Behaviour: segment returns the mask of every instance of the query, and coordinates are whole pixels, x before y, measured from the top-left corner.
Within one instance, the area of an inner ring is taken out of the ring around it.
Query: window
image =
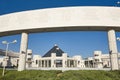
[[[55,60],[56,64],[56,67],[62,67],[62,60]]]
[[[93,55],[96,56],[100,56],[97,54]]]
[[[28,58],[29,62],[31,59],[32,58]]]
[[[38,60],[36,60],[36,64],[38,64]]]
[[[96,62],[99,62],[99,59],[95,59]]]

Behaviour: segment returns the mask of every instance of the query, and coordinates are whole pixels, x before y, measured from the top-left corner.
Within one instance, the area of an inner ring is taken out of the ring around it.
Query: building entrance
[[[56,60],[55,63],[56,63],[56,67],[62,67],[62,60]]]

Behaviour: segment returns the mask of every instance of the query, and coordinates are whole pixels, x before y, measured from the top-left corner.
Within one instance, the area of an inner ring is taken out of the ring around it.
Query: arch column
[[[25,70],[26,62],[26,57],[28,44],[28,33],[24,32],[23,32],[21,36],[21,41],[20,50],[19,63],[18,67],[18,71],[22,71]]]
[[[114,70],[118,70],[119,69],[118,66],[118,54],[116,41],[115,30],[113,29],[109,29],[108,32],[108,36],[109,48],[111,61],[111,69]]]

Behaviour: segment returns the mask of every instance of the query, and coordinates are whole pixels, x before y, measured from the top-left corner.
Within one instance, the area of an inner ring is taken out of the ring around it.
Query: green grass
[[[19,72],[14,70],[6,70],[5,72],[5,76],[3,77],[1,76],[2,74],[2,70],[0,70],[0,76],[0,80],[120,80],[120,71],[100,71],[86,70],[70,71],[64,71],[66,72],[51,70],[47,71],[41,70],[35,70],[23,71]]]

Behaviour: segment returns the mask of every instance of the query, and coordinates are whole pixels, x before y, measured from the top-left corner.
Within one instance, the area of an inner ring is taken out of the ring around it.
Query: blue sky
[[[119,6],[115,3],[119,0],[0,0],[0,15],[9,13],[14,12],[22,11],[27,10],[40,9],[47,8],[58,7],[73,6]]]
[[[34,54],[38,54],[42,55],[44,54],[54,46],[54,44],[56,44],[65,52],[69,54],[69,56],[77,55],[81,55],[84,57],[91,56],[93,55],[93,51],[97,50],[101,50],[104,53],[108,53],[108,45],[107,36],[107,32],[101,31],[103,32],[93,31],[94,32],[88,31],[72,31],[70,32],[53,32],[39,33],[35,33],[29,34],[29,43],[28,48],[32,49],[34,53]],[[0,15],[8,14],[10,13],[22,11],[28,10],[48,8],[57,7],[74,6],[118,6],[118,7],[120,6],[115,3],[119,0],[1,0],[0,3]],[[9,49],[15,51],[19,52],[19,48],[20,44],[21,34],[17,35],[2,37],[0,38],[0,42],[2,42],[4,40],[11,41],[15,39],[18,41],[16,44],[10,44]],[[0,48],[5,49],[6,46],[1,43],[0,44]],[[120,50],[120,42],[117,41],[118,47],[119,52]],[[120,33],[118,32],[116,32],[116,36],[120,36]]]

